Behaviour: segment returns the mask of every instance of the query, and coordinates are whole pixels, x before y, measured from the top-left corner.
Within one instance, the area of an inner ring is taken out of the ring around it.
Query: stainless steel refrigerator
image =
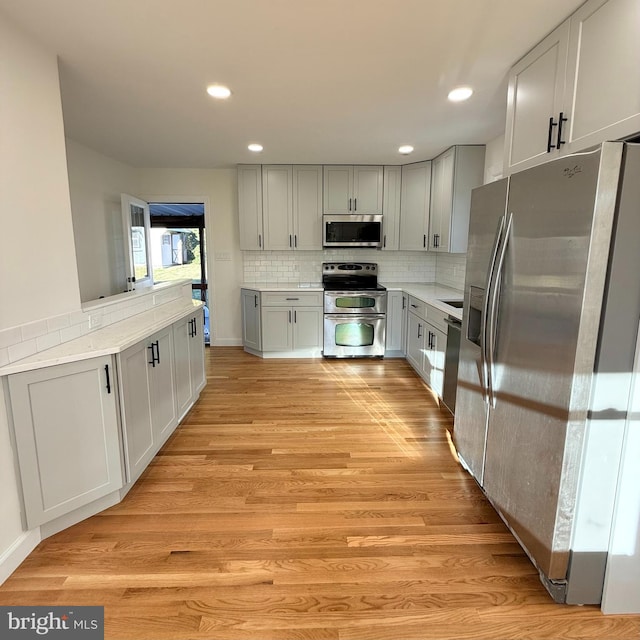
[[[554,160],[474,190],[472,196],[454,438],[461,463],[469,470],[539,570],[542,581],[557,602],[592,604],[600,603],[631,384],[631,375],[640,314],[640,145],[609,142],[589,151]]]

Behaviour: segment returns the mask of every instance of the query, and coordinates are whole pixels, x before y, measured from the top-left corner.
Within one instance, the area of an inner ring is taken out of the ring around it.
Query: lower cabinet
[[[407,359],[416,371],[425,381],[436,395],[441,398],[443,392],[445,359],[447,338],[445,318],[446,314],[410,296],[407,329],[407,340],[406,353]]]
[[[406,333],[408,302],[408,295],[400,291],[387,291],[387,298],[386,325],[386,337],[385,354],[387,357],[402,356],[406,355]]]
[[[244,346],[247,351],[268,357],[308,357],[321,355],[323,344],[323,321],[322,292],[260,292],[242,289],[242,297]]]
[[[119,379],[122,402],[122,414],[125,450],[125,466],[127,483],[137,479],[178,424],[175,377],[173,330],[170,326],[118,354]]]
[[[55,519],[120,489],[123,485],[117,394],[117,378],[112,356],[106,356],[15,374],[8,376],[11,411],[27,527],[31,529]]]
[[[173,325],[173,335],[175,359],[176,397],[178,419],[181,420],[191,407],[206,383],[204,360],[204,338],[203,315],[200,311]]]
[[[137,479],[195,401],[206,382],[204,363],[203,312],[199,309],[115,355],[87,359],[13,374],[3,378],[22,489],[26,526],[30,529],[67,516],[54,524],[63,528],[106,507],[104,503],[119,499],[117,492]]]

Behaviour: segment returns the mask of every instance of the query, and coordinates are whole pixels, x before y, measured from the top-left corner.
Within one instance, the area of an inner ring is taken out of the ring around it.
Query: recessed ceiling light
[[[259,144],[255,143],[253,143],[248,145],[248,149],[253,152],[257,153],[262,151],[263,150],[263,146]]]
[[[459,87],[449,92],[448,97],[449,101],[457,102],[466,100],[472,96],[473,90],[469,87]]]
[[[399,147],[398,152],[401,154],[406,155],[411,153],[414,151],[414,147],[410,145],[403,145]]]
[[[226,99],[230,97],[231,93],[230,89],[224,85],[214,84],[207,87],[207,93],[211,96],[218,99]]]

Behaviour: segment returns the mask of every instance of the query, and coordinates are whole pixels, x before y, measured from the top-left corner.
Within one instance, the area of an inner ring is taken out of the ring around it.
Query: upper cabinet
[[[382,250],[398,250],[399,246],[400,228],[401,183],[401,166],[384,166],[384,173],[383,230],[383,237]]]
[[[640,58],[640,4],[635,0],[589,0],[511,69],[509,80],[505,149],[505,173],[510,173],[538,164],[556,156],[576,152],[606,140],[617,139],[632,135],[640,130],[640,93],[637,87],[637,62]]]
[[[263,165],[262,171],[263,218],[264,230],[264,248],[268,250],[322,250],[321,226],[322,208],[322,166],[316,165],[293,166],[289,165]]]
[[[238,165],[237,169],[238,189],[238,199],[240,234],[240,249],[245,250],[258,250],[263,248],[263,222],[262,199],[262,165]]]
[[[383,167],[378,166],[324,165],[324,213],[333,215],[338,214],[383,214]]]
[[[431,180],[431,160],[402,166],[401,173],[402,180],[401,191],[401,209],[399,250],[418,250],[423,251],[427,250],[427,238],[429,231],[429,219]]]
[[[471,191],[483,183],[485,148],[482,144],[470,146],[456,146],[449,149],[432,161],[431,193],[430,204],[428,250],[437,252],[466,253],[467,246]]]

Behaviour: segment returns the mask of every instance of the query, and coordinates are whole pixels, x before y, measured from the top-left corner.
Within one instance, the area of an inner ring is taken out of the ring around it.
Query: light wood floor
[[[533,567],[471,479],[456,463],[449,441],[450,419],[403,360],[264,361],[232,348],[207,349],[208,384],[196,406],[122,503],[43,542],[0,589],[0,605],[105,605],[106,638],[139,639],[279,640],[612,639],[640,639],[640,616],[603,616],[597,607],[556,606],[541,585]]]

